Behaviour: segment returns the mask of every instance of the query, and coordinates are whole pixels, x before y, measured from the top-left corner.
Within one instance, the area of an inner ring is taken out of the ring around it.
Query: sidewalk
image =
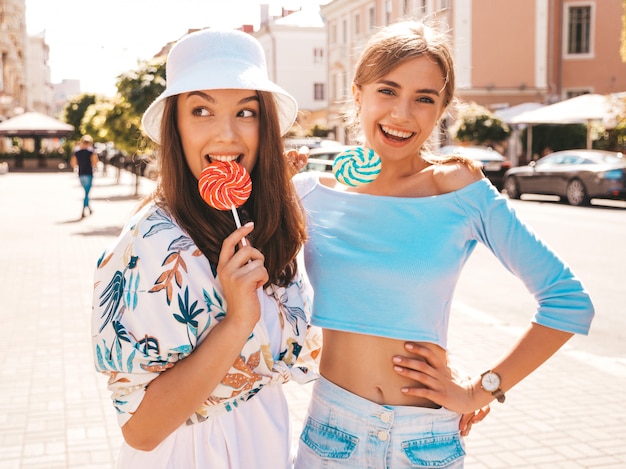
[[[118,185],[111,169],[110,176],[96,176],[92,193],[94,214],[80,221],[82,190],[74,173],[11,173],[0,176],[0,345],[0,469],[113,468],[121,438],[104,379],[93,370],[90,340],[92,273],[103,247],[114,239],[136,204],[134,176],[124,172]],[[592,360],[573,346],[568,346],[507,395],[506,404],[493,403],[491,415],[475,427],[466,442],[469,455],[466,462],[467,469],[526,468],[593,468],[614,469],[626,467],[626,372],[611,359]],[[452,358],[470,373],[477,373],[520,332],[459,304],[454,308],[450,340]],[[305,414],[310,388],[288,383],[286,387],[294,419],[294,435]],[[154,183],[142,178],[139,188],[141,194],[149,193]]]

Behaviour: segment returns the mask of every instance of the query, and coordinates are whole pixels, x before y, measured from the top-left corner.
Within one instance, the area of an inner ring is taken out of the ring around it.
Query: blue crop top
[[[521,279],[539,304],[533,321],[545,326],[573,333],[587,334],[594,311],[589,295],[567,266],[518,218],[506,199],[485,178],[456,191],[432,197],[405,198],[360,194],[335,190],[319,183],[319,173],[309,172],[296,175],[294,180],[307,214],[308,240],[304,251],[305,267],[314,289],[312,323],[320,327],[397,339],[430,342],[446,348],[449,318],[454,290],[463,267],[478,242],[487,246],[509,271]]]

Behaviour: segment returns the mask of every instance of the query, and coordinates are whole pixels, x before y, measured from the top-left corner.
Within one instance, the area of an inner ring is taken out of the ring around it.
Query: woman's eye
[[[241,117],[254,117],[257,115],[256,111],[248,109],[247,109],[240,111],[238,115]]]
[[[418,102],[425,103],[433,104],[435,102],[434,99],[428,96],[422,96],[417,99]]]
[[[209,115],[209,111],[206,108],[202,107],[195,107],[197,108],[193,108],[192,113],[195,116],[204,117]]]
[[[391,89],[387,88],[381,88],[383,89],[379,89],[379,93],[387,95],[393,95],[394,93],[395,92]]]

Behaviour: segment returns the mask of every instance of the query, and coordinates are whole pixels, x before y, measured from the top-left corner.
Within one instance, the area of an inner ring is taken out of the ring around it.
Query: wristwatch
[[[491,370],[488,370],[481,375],[481,386],[485,391],[489,392],[496,398],[498,402],[503,403],[505,400],[505,395],[500,387],[501,383],[501,379],[499,375]]]

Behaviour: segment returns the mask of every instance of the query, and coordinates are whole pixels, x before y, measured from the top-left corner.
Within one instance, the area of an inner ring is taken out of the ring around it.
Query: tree
[[[139,61],[137,70],[127,72],[119,76],[116,85],[119,96],[130,105],[128,110],[141,117],[148,107],[165,89],[165,57],[159,57],[148,61]]]
[[[160,57],[149,61],[140,61],[138,70],[127,72],[119,76],[116,84],[117,94],[104,113],[105,119],[104,123],[105,131],[110,140],[115,142],[116,146],[130,154],[147,152],[150,145],[148,140],[141,131],[141,118],[148,106],[165,90],[165,57]]]
[[[71,141],[78,141],[82,135],[81,125],[88,108],[96,102],[97,97],[93,94],[82,94],[74,97],[66,104],[63,110],[63,119],[65,122],[74,126],[74,133],[67,139]]]
[[[475,103],[461,105],[455,121],[452,125],[449,130],[451,136],[458,141],[473,144],[490,146],[502,142],[507,139],[511,132],[507,124],[486,108]]]

